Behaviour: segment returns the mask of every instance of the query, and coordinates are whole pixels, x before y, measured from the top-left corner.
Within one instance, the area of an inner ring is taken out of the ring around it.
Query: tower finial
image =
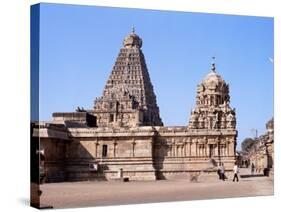
[[[136,27],[132,26],[132,33],[135,33],[135,28]]]
[[[212,67],[211,69],[214,73],[216,69],[215,64],[215,56],[213,56],[212,59]]]

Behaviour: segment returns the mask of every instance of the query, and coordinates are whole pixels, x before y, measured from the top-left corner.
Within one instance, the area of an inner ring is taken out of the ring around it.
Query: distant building
[[[267,132],[264,134],[258,137],[255,143],[251,148],[247,156],[250,162],[250,164],[254,164],[255,170],[256,172],[261,173],[265,171],[266,173],[264,174],[269,174],[273,176],[274,164],[274,122],[273,118],[266,123]]]
[[[47,182],[62,181],[91,180],[109,180],[122,176],[127,177],[131,180],[146,180],[169,179],[179,177],[190,177],[197,173],[209,176],[216,176],[216,167],[223,162],[226,172],[231,171],[235,161],[237,132],[236,127],[236,118],[235,109],[230,108],[229,86],[216,71],[215,63],[213,63],[210,72],[197,87],[196,106],[191,112],[189,121],[186,126],[174,127],[163,126],[149,74],[142,50],[142,39],[133,31],[124,40],[123,45],[104,88],[103,95],[95,100],[93,109],[87,110],[78,108],[76,112],[68,113],[53,113],[53,121],[48,123],[44,122],[39,123],[34,127],[33,136],[40,137],[40,149],[44,151],[44,160]],[[171,82],[169,86],[177,82]],[[174,109],[170,108],[172,114]]]

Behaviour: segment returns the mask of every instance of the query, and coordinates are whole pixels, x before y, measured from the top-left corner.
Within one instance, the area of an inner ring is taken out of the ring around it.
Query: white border
[[[1,115],[0,128],[1,132],[0,139],[1,144],[0,149],[1,172],[0,185],[0,205],[1,211],[24,211],[35,210],[28,206],[29,192],[29,100],[29,70],[30,66],[29,61],[29,5],[40,2],[33,0],[29,1],[25,0],[8,0],[0,2],[1,13],[0,26],[1,26],[0,41],[1,56],[0,59],[1,71],[0,84],[1,98],[0,109]],[[276,163],[275,170],[275,197],[269,197],[241,198],[230,199],[164,203],[136,205],[105,207],[101,207],[78,209],[66,209],[72,211],[110,211],[113,209],[119,211],[143,211],[147,210],[162,211],[180,211],[184,210],[195,211],[208,211],[212,210],[233,211],[237,212],[239,210],[272,211],[278,206],[281,199],[280,190],[280,167],[280,155],[278,150],[280,149],[280,110],[281,106],[280,101],[280,72],[280,49],[281,45],[280,40],[281,36],[280,27],[280,6],[277,0],[184,0],[175,0],[171,1],[159,0],[103,0],[50,0],[49,3],[60,3],[92,5],[169,10],[216,13],[244,15],[267,16],[275,18],[275,142],[275,159]]]

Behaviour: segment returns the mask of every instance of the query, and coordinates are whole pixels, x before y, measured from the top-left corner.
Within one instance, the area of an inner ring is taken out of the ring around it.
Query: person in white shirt
[[[224,182],[225,180],[225,171],[224,164],[222,163],[220,168],[221,178]]]
[[[239,171],[239,170],[237,165],[236,162],[233,168],[234,175],[233,182],[234,182],[236,178],[237,182],[239,181],[238,175]]]

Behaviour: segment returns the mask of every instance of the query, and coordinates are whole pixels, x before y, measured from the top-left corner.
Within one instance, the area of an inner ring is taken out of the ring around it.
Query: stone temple
[[[88,110],[78,108],[76,112],[66,113],[53,113],[53,120],[49,122],[40,122],[33,125],[32,136],[39,139],[41,152],[44,152],[44,158],[41,163],[45,170],[47,182],[90,180],[109,180],[124,177],[134,180],[151,180],[181,178],[192,178],[196,176],[209,177],[216,176],[216,168],[221,162],[225,165],[226,175],[231,171],[235,162],[237,133],[236,126],[236,118],[235,109],[230,108],[229,86],[216,71],[215,63],[212,64],[211,69],[197,88],[196,105],[192,111],[186,126],[176,127],[164,126],[159,113],[159,109],[142,50],[142,39],[133,31],[124,40],[121,48],[111,73],[106,83],[102,96],[95,99],[93,108]]]

